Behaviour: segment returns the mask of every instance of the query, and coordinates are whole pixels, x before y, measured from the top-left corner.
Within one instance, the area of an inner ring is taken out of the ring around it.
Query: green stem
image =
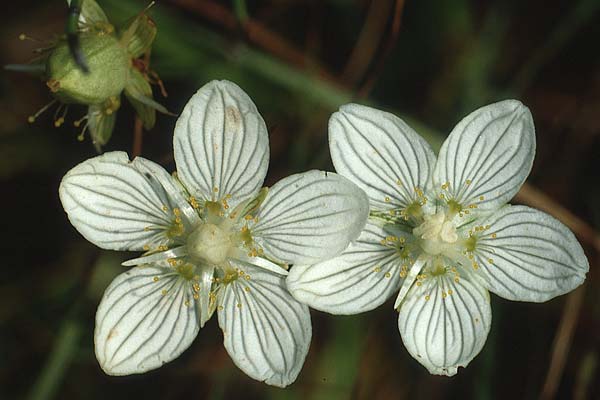
[[[48,400],[54,397],[76,353],[84,329],[78,321],[69,318],[63,322],[57,337],[54,347],[49,356],[43,368],[41,373],[34,384],[27,398],[30,400]]]

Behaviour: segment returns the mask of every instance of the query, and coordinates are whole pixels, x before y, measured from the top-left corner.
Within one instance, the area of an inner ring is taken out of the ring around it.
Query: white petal
[[[252,378],[277,386],[284,387],[294,382],[302,367],[309,348],[312,330],[308,307],[298,302],[286,291],[284,277],[256,268],[241,266],[246,274],[223,288],[218,309],[219,325],[223,331],[225,347],[236,365]]]
[[[264,249],[265,254],[279,261],[290,264],[312,264],[335,256],[348,246],[350,242],[358,237],[366,222],[368,215],[368,200],[363,191],[346,179],[334,173],[313,170],[308,172],[289,176],[276,183],[270,190],[257,215],[258,221],[251,229],[254,239]]]
[[[529,109],[516,100],[506,100],[480,108],[463,119],[453,130],[441,148],[435,169],[433,181],[438,190],[447,183],[446,197],[454,199],[464,207],[475,203],[480,210],[492,210],[508,202],[517,192],[530,172],[535,152],[535,130],[532,117]]]
[[[481,268],[477,270],[487,283],[489,290],[509,300],[542,302],[571,291],[582,284],[589,269],[589,264],[581,246],[570,230],[557,220],[545,213],[523,206],[506,206],[488,218],[482,225],[491,225],[477,241],[475,257]]]
[[[386,232],[380,227],[372,223],[368,222],[358,239],[354,242],[340,255],[330,260],[309,266],[296,265],[292,267],[286,281],[288,289],[295,298],[315,309],[335,314],[355,314],[371,310],[377,307],[387,300],[391,295],[399,290],[401,280],[400,276],[401,260],[395,249],[382,245],[381,241],[386,239]]]
[[[454,276],[446,274],[426,279],[419,285],[413,285],[400,309],[398,324],[402,339],[410,354],[433,374],[452,376],[456,374],[458,367],[466,367],[469,363],[481,350],[486,340],[491,324],[491,310],[489,300],[489,295],[485,289],[463,278],[456,282]]]
[[[348,104],[332,115],[329,122],[329,142],[332,159],[337,172],[351,180],[365,190],[373,207],[378,210],[384,210],[392,208],[403,208],[418,199],[415,187],[425,191],[430,179],[436,157],[427,142],[399,118],[392,114],[368,107],[355,104]]]
[[[224,81],[212,81],[204,86],[189,100],[177,122],[174,135],[174,151],[179,177],[193,195],[201,199],[216,201],[230,195],[228,202],[232,208],[241,201],[255,195],[262,185],[268,167],[269,149],[267,128],[255,105],[245,92],[232,82]]]
[[[179,356],[193,341],[199,330],[199,316],[194,303],[193,296],[189,283],[171,269],[148,266],[149,267],[136,267],[118,276],[106,290],[97,312],[94,342],[96,356],[103,370],[110,375],[125,375],[145,372],[157,368]]]
[[[183,223],[187,226],[194,224],[197,217],[181,193],[182,189],[164,169],[151,161],[139,157],[131,162],[125,152],[111,152],[86,160],[69,171],[62,180],[59,190],[60,198],[71,223],[86,239],[102,248],[117,250],[144,250],[144,245],[151,249],[170,242],[165,232],[175,220],[174,209],[177,208],[183,211]]]

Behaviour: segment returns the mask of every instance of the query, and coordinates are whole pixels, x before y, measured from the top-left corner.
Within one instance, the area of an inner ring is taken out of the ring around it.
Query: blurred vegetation
[[[357,101],[393,111],[404,118],[437,147],[460,117],[480,106],[507,97],[518,98],[531,108],[536,123],[538,152],[529,182],[549,196],[543,199],[550,213],[560,204],[584,221],[588,239],[600,225],[599,161],[600,157],[600,2],[596,0],[506,0],[484,1],[452,0],[307,0],[234,1],[160,0],[150,12],[159,27],[150,67],[159,73],[169,94],[165,99],[155,87],[155,97],[170,110],[180,111],[191,95],[208,80],[226,78],[239,84],[254,100],[269,126],[272,153],[267,185],[288,174],[312,168],[332,169],[327,147],[327,118],[343,103]],[[74,122],[86,111],[72,106],[64,126],[53,128],[52,110],[30,126],[26,118],[51,100],[46,85],[27,75],[4,71],[0,76],[0,173],[3,215],[3,273],[0,279],[0,398],[5,399],[204,399],[384,399],[423,398],[429,399],[600,398],[600,312],[597,246],[583,240],[592,267],[583,289],[544,304],[512,303],[492,296],[494,322],[485,348],[469,366],[452,379],[429,375],[404,349],[397,328],[397,315],[391,303],[358,317],[334,317],[313,311],[313,343],[298,381],[285,391],[253,381],[235,367],[221,345],[222,337],[215,320],[202,329],[192,347],[176,360],[146,375],[116,378],[103,375],[93,355],[94,312],[105,287],[123,268],[118,265],[127,255],[100,251],[81,237],[69,224],[58,200],[57,188],[63,174],[77,163],[96,154],[90,141],[78,142]],[[42,40],[63,32],[67,9],[61,0],[44,1],[22,0],[10,3],[0,30],[0,64],[26,63],[43,43],[17,40],[21,32]],[[155,128],[143,134],[142,155],[174,169],[171,141],[175,118],[159,114]],[[114,136],[105,151],[134,148],[134,111],[125,105],[118,115]],[[113,21],[122,22],[148,5],[136,0],[98,0]]]

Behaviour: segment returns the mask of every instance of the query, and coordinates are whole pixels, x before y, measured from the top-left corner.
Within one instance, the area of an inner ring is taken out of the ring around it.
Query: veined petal
[[[368,222],[365,228],[357,240],[349,245],[339,256],[329,260],[309,266],[296,265],[292,267],[286,282],[289,291],[296,299],[312,308],[334,314],[355,314],[371,310],[377,307],[387,300],[391,295],[399,290],[401,280],[400,276],[401,260],[396,249],[382,244],[387,236],[383,229],[375,224]]]
[[[431,277],[413,285],[400,309],[398,324],[402,339],[410,354],[433,374],[451,376],[457,374],[457,367],[466,367],[469,363],[481,350],[486,340],[491,324],[491,310],[488,291],[464,278],[455,278],[448,274]]]
[[[176,221],[178,210],[182,211],[181,230],[195,223],[194,212],[184,199],[179,186],[162,167],[148,160],[138,157],[131,162],[125,152],[110,152],[99,156],[86,160],[69,171],[62,180],[59,191],[61,201],[71,223],[86,239],[102,248],[116,250],[147,250],[171,243],[177,239],[176,235],[168,236],[168,231]]]
[[[535,152],[535,130],[532,117],[528,108],[517,100],[506,100],[480,108],[463,119],[453,130],[442,146],[436,165],[433,179],[436,189],[445,193],[446,198],[455,200],[464,207],[475,205],[482,211],[495,209],[508,202],[517,192],[530,172]]]
[[[571,291],[582,284],[589,269],[589,264],[581,246],[571,231],[557,220],[547,214],[525,206],[506,206],[483,222],[481,226],[490,227],[478,235],[474,255],[479,267],[477,271],[485,280],[489,290],[509,300],[542,302]]]
[[[309,348],[312,330],[308,307],[298,302],[286,291],[284,277],[259,269],[240,264],[240,269],[246,273],[221,289],[218,310],[219,325],[223,331],[225,347],[236,365],[252,378],[274,386],[284,387],[294,382],[302,367]]]
[[[262,184],[268,167],[269,149],[267,128],[255,105],[245,92],[232,82],[224,81],[212,81],[204,86],[189,100],[176,124],[174,135],[174,153],[178,171],[178,175],[192,195],[205,200],[216,201],[226,199],[232,209],[241,201],[256,195]]]
[[[435,156],[427,142],[399,118],[392,114],[368,107],[355,104],[349,104],[341,107],[339,111],[332,115],[329,122],[329,142],[332,159],[337,172],[351,180],[367,193],[372,207],[378,210],[385,210],[393,208],[404,208],[418,199],[419,188],[423,192],[429,184],[435,161]]]
[[[258,222],[251,228],[253,238],[264,250],[265,254],[279,261],[290,264],[312,264],[335,256],[348,246],[350,242],[358,237],[366,222],[368,215],[368,200],[363,191],[346,179],[334,173],[313,170],[308,172],[289,176],[276,183],[270,190],[257,215]]]
[[[103,370],[110,375],[124,375],[140,373],[155,369],[176,358],[189,347],[199,331],[199,314],[196,309],[190,284],[171,269],[149,266],[134,268],[117,276],[105,292],[96,315],[96,324],[94,340],[96,356]]]

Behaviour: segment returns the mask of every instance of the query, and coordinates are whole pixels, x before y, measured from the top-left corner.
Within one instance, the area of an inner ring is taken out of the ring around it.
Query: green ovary
[[[89,73],[85,73],[77,66],[70,53],[66,42],[60,43],[52,52],[47,62],[46,71],[48,78],[47,84],[55,96],[64,103],[97,104],[103,103],[112,97],[118,97],[125,87],[128,78],[130,63],[130,58],[127,52],[114,35],[94,33],[81,36],[81,47],[89,67]]]
[[[235,247],[229,231],[217,225],[209,223],[204,223],[197,227],[189,236],[187,242],[187,246],[188,254],[194,259],[202,261],[212,265],[223,265],[225,261],[230,255],[231,250]]]

